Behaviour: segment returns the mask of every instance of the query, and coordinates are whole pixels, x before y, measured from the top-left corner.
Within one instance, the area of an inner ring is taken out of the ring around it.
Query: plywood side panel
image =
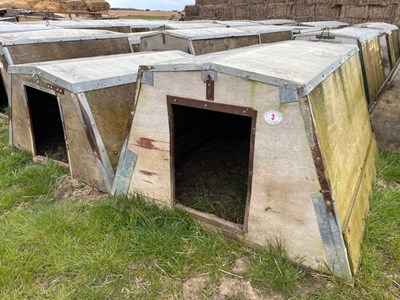
[[[3,86],[4,84],[6,94],[8,95],[8,90],[9,76],[7,71],[8,67],[8,64],[4,56],[2,55],[0,55],[0,62],[2,67],[0,69],[1,80],[3,81]]]
[[[271,43],[283,41],[292,39],[292,32],[290,31],[286,31],[288,32],[280,32],[270,33],[260,34],[261,43],[263,44],[266,43]]]
[[[141,43],[140,48],[142,52],[149,51],[161,51],[174,50],[178,50],[182,51],[186,53],[190,53],[189,44],[188,40],[160,33],[160,34],[144,37],[141,38]]]
[[[12,83],[12,118],[11,123],[13,135],[13,142],[12,146],[22,150],[25,150],[33,154],[33,145],[31,135],[31,128],[30,115],[29,110],[26,104],[25,93],[23,82],[28,80],[28,76],[18,75],[20,76],[15,75],[11,77]]]
[[[255,45],[260,43],[259,37],[260,36],[257,35],[253,36],[234,37],[224,38],[213,39],[201,40],[196,40],[192,42],[195,53],[195,55],[199,55],[232,49]]]
[[[69,160],[70,168],[72,173],[71,176],[76,179],[102,191],[106,191],[104,180],[98,166],[97,160],[92,150],[83,126],[80,116],[78,101],[75,95],[67,92],[63,95],[59,95],[61,103],[63,114],[66,141],[69,152]]]
[[[97,90],[85,93],[87,99],[97,126],[101,136],[112,166],[115,172],[123,144],[128,133],[128,123],[134,100],[134,95],[136,87],[136,83],[132,83],[132,84]]]
[[[370,151],[367,158],[364,172],[363,173],[355,202],[345,228],[343,228],[345,240],[348,248],[349,260],[351,264],[353,275],[356,275],[361,258],[361,249],[365,228],[365,221],[370,207],[369,202],[369,198],[372,191],[373,183],[375,180],[375,176],[376,172],[375,167],[377,151],[376,141],[372,137]]]
[[[364,59],[366,74],[368,82],[369,95],[370,97],[369,101],[373,101],[376,97],[379,90],[382,86],[385,80],[385,77],[383,63],[383,59],[378,37],[377,39],[372,39],[362,43],[362,51]]]
[[[62,42],[46,43],[8,46],[8,48],[15,64],[20,64],[34,62],[41,62],[46,61],[67,59],[89,57],[116,54],[131,53],[131,49],[127,38],[119,38],[117,39],[87,40]]]
[[[358,189],[358,181],[362,173],[362,167],[366,157],[372,134],[363,85],[360,63],[357,56],[353,56],[348,62],[343,65],[311,93],[309,97],[319,142],[328,178],[331,184],[332,192],[342,226],[348,215]]]
[[[312,195],[320,190],[306,134],[299,103],[295,103],[280,105],[279,88],[219,73],[215,86],[215,102],[219,103],[252,108],[258,111],[255,146],[252,191],[247,232],[245,238],[249,243],[266,246],[275,238],[281,239],[290,256],[303,258],[306,265],[316,269],[321,268],[326,260],[325,251],[320,234],[312,200]],[[154,87],[142,84],[129,139],[128,148],[138,156],[130,187],[130,193],[138,193],[157,200],[166,205],[173,205],[171,182],[170,139],[166,95],[200,100],[207,104],[205,84],[201,79],[200,72],[178,72],[174,73],[154,73]],[[285,120],[281,125],[274,127],[265,123],[263,116],[265,111],[272,108],[278,109],[283,113]]]

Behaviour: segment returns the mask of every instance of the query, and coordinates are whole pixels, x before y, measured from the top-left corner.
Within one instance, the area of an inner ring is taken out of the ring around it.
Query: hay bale
[[[315,5],[293,4],[291,8],[291,12],[294,18],[298,19],[301,18],[308,18],[313,19],[315,16]]]
[[[368,15],[369,9],[368,11],[368,6],[348,5],[343,5],[341,9],[341,14],[340,18],[358,18],[363,20],[367,20],[368,19]]]
[[[340,20],[341,6],[333,6],[326,4],[318,4],[316,5],[315,6],[315,19],[317,22],[317,19],[322,20]]]

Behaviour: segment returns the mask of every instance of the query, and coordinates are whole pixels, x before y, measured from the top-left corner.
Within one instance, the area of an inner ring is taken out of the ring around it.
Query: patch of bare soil
[[[322,291],[333,292],[337,289],[337,285],[333,282],[331,281],[331,277],[322,274],[314,273],[312,277],[312,279],[305,281],[300,284],[297,285],[297,293],[303,297],[308,298],[313,297],[311,296],[316,295]]]
[[[383,179],[378,179],[376,183],[376,185],[380,188],[390,188],[399,189],[400,187],[400,183],[392,182],[387,181]]]
[[[208,275],[204,275],[204,276],[195,277],[188,280],[184,283],[183,290],[183,299],[186,300],[199,300],[204,299],[203,292],[210,284],[211,280],[209,276]]]
[[[74,179],[69,176],[65,176],[58,183],[54,193],[54,198],[59,201],[72,200],[79,200],[83,199],[88,200],[99,200],[108,196],[101,192],[96,189],[78,181]]]
[[[279,294],[265,296],[260,292],[253,288],[251,282],[233,278],[223,278],[216,287],[212,290],[210,296],[210,287],[211,279],[207,274],[202,276],[190,279],[184,283],[183,292],[183,300],[202,300],[206,299],[217,300],[230,300],[234,299],[239,300],[282,300],[285,298]]]

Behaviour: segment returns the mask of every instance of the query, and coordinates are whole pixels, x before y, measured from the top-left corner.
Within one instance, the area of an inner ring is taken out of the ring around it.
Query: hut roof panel
[[[124,34],[109,31],[101,30],[73,29],[54,29],[52,30],[47,30],[13,33],[6,34],[0,35],[0,45],[4,46],[11,45],[16,45],[38,43],[65,41],[88,40],[101,39],[122,38],[127,36]]]
[[[173,36],[191,40],[215,39],[216,38],[236,37],[243,36],[252,36],[257,34],[249,32],[234,28],[201,28],[197,29],[173,30],[167,30],[163,33]]]
[[[266,33],[283,32],[290,31],[292,30],[281,26],[271,25],[259,25],[257,26],[251,26],[237,27],[237,29],[247,31],[245,32],[250,32],[260,34]]]
[[[271,19],[267,20],[253,21],[264,25],[297,25],[298,23],[297,21],[286,19]]]
[[[371,39],[376,37],[380,35],[379,34],[376,30],[365,28],[346,27],[348,28],[335,29],[329,31],[329,34],[334,36],[352,38],[360,40],[358,41],[363,41]]]
[[[178,51],[169,51],[160,53],[153,52],[145,53],[137,53],[98,57],[74,59],[23,65],[9,66],[9,73],[30,74],[36,74],[55,84],[71,91],[77,93],[131,83],[136,81],[138,70],[140,65],[151,64],[175,60],[190,57],[189,54]]]
[[[344,22],[336,21],[317,21],[313,22],[301,22],[300,25],[312,27],[329,28],[337,28],[349,26],[349,24]]]
[[[387,23],[381,22],[373,22],[369,23],[363,23],[354,25],[354,27],[365,28],[376,29],[380,29],[384,31],[393,31],[398,30],[398,27],[395,25]]]
[[[175,30],[186,29],[190,29],[209,28],[224,28],[227,27],[221,24],[212,23],[204,22],[206,23],[200,22],[169,22],[165,25],[166,27],[166,29]]]
[[[25,22],[21,23],[2,22],[0,28],[0,34],[12,33],[19,32],[31,31],[48,30],[54,29],[56,28],[52,26],[48,26],[44,23],[30,24],[25,24]]]
[[[160,64],[152,66],[155,71],[192,70],[211,70],[235,76],[279,86],[285,86],[292,89],[300,90],[304,95],[308,94],[311,90],[352,56],[359,51],[355,45],[339,44],[313,43],[301,41],[287,41],[289,42],[259,45],[189,58],[173,64]]]
[[[227,21],[216,21],[217,24],[219,24],[223,25],[227,27],[236,27],[251,26],[255,26],[259,25],[259,23],[255,21],[243,20],[235,20],[229,21],[229,20]]]

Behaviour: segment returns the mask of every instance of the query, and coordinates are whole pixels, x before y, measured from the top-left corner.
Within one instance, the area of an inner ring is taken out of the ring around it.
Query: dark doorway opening
[[[184,206],[205,213],[212,214],[227,221],[242,225],[245,225],[251,188],[251,174],[253,155],[253,129],[255,125],[255,111],[249,110],[243,115],[243,107],[232,111],[232,106],[217,104],[208,104],[206,109],[179,104],[175,101],[170,104],[170,121],[172,138],[173,173],[175,193],[175,201]],[[199,101],[188,100],[194,103],[199,103]]]
[[[8,103],[8,99],[6,91],[6,86],[4,83],[3,79],[0,79],[0,113],[7,113]]]
[[[34,144],[36,149],[35,154],[39,156],[44,156],[62,162],[68,163],[68,159],[63,126],[58,100],[56,96],[25,85],[28,104],[29,106]]]

